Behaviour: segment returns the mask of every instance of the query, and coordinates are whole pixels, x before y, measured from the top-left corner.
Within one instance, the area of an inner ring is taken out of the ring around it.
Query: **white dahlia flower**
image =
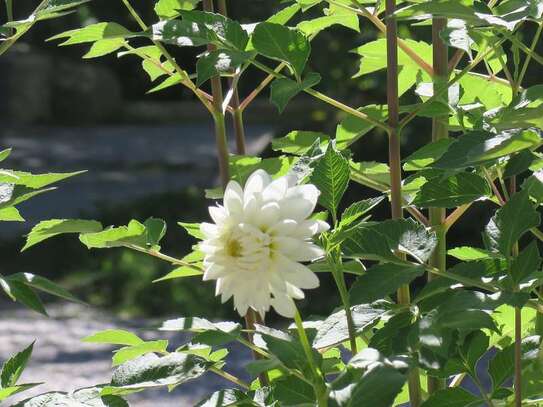
[[[301,263],[315,260],[325,253],[312,242],[312,237],[328,229],[329,225],[322,221],[308,219],[315,207],[320,193],[314,185],[296,185],[296,177],[289,175],[273,180],[264,170],[257,170],[248,179],[244,189],[235,181],[230,182],[225,191],[223,205],[209,207],[209,211],[214,223],[202,223],[201,230],[206,239],[199,246],[204,255],[205,280],[216,280],[216,295],[220,294],[223,303],[233,297],[234,306],[241,316],[245,315],[250,307],[262,315],[272,307],[280,314],[286,317],[293,317],[295,312],[293,300],[305,298],[302,289],[312,289],[319,286],[319,279],[310,269]]]

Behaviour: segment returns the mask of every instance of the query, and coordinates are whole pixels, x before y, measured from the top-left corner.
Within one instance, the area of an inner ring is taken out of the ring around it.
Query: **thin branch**
[[[246,109],[249,104],[273,81],[276,77],[276,74],[279,74],[282,69],[288,65],[284,62],[281,62],[274,70],[274,74],[268,74],[264,80],[241,102],[240,107],[242,111]]]

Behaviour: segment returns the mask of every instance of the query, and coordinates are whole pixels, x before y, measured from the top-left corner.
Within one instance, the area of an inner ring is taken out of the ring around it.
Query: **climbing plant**
[[[121,0],[135,22],[130,28],[108,20],[53,36],[63,45],[90,44],[86,59],[113,53],[138,58],[153,83],[152,93],[171,87],[186,87],[200,100],[214,122],[221,187],[209,190],[210,218],[199,224],[178,223],[201,243],[179,258],[162,252],[159,244],[167,229],[161,219],[133,220],[126,226],[91,225],[97,230],[78,229],[92,221],[65,219],[42,222],[30,232],[25,249],[61,233],[76,233],[89,249],[123,248],[146,253],[176,267],[159,282],[188,277],[195,284],[214,284],[226,307],[231,303],[246,321],[213,322],[189,314],[163,323],[161,330],[193,332],[191,340],[173,351],[167,341],[146,341],[127,331],[111,330],[94,334],[85,341],[117,345],[112,381],[94,390],[106,406],[108,398],[162,386],[172,388],[211,372],[231,381],[233,387],[213,393],[198,406],[254,405],[389,406],[409,402],[411,406],[539,405],[543,391],[541,291],[540,222],[539,206],[543,201],[541,143],[543,86],[524,86],[528,66],[543,61],[537,50],[542,28],[543,3],[539,0],[435,0],[431,1],[317,0],[277,1],[278,12],[265,21],[244,25],[228,17],[226,0],[160,0],[155,3],[156,20],[144,21],[130,0]],[[378,105],[350,106],[318,91],[321,75],[311,70],[311,40],[336,24],[358,32],[376,32],[377,40],[360,36],[360,46],[353,51],[359,58],[357,77],[367,77],[386,69],[387,100]],[[270,100],[281,112],[292,99],[302,92],[342,112],[335,135],[296,129],[271,144],[277,156],[263,159],[246,155],[243,113],[255,98],[269,88]],[[474,204],[494,209],[477,247],[447,245],[447,233]],[[303,317],[294,300],[319,301],[312,292],[323,273],[330,273],[337,286],[337,310],[323,318]],[[365,162],[349,151],[353,144],[365,144],[369,132],[377,132],[389,149],[388,163]],[[254,360],[246,366],[251,383],[230,374],[225,359],[229,342],[239,342],[254,352]],[[401,137],[415,119],[432,121],[426,145],[408,157],[401,157]],[[375,191],[374,198],[357,201],[343,210],[342,198],[352,184],[361,184]],[[247,70],[263,71],[264,79],[251,93],[240,95],[237,87]],[[194,67],[176,60],[169,51],[174,47],[197,47],[201,52]],[[399,21],[415,33],[431,25],[432,43],[400,37]],[[273,310],[292,323],[283,331],[266,326],[265,315]],[[370,216],[377,205],[389,205],[391,217],[383,220]],[[236,149],[229,152],[227,137],[232,132]],[[225,115],[233,116],[233,131],[225,125]]]

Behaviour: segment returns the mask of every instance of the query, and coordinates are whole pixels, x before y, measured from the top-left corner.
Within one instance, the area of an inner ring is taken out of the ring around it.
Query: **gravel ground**
[[[185,334],[171,334],[160,332],[154,329],[161,320],[150,320],[128,321],[118,320],[89,307],[64,303],[48,306],[50,318],[22,309],[4,310],[0,314],[0,363],[11,355],[23,349],[36,339],[33,356],[19,383],[44,382],[44,384],[13,398],[0,405],[7,406],[31,396],[51,391],[69,391],[102,383],[108,383],[111,377],[111,347],[80,342],[82,338],[101,330],[115,328],[127,329],[148,340],[155,339],[170,339],[170,350],[188,340]],[[184,384],[169,394],[166,389],[144,392],[132,395],[128,399],[131,406],[148,407],[192,406],[208,394],[219,389],[233,386],[219,377],[209,373],[198,380]],[[247,379],[243,366],[250,360],[250,353],[243,348],[232,346],[226,370]]]

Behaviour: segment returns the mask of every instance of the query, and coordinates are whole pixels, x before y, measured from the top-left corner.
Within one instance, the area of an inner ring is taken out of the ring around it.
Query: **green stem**
[[[313,355],[313,351],[304,328],[302,318],[297,308],[294,316],[299,338],[301,343],[313,376],[313,384],[318,406],[321,407],[328,407],[328,396],[326,386],[323,375],[321,373],[316,367]]]
[[[398,46],[397,23],[396,19],[394,15],[396,8],[396,0],[386,0],[386,27],[387,49],[387,101],[389,114],[388,123],[390,128],[389,135],[389,163],[391,183],[391,211],[392,219],[403,219],[402,202],[402,190],[401,153],[399,123],[399,104],[398,81],[399,72],[398,57]],[[419,407],[422,401],[420,377],[418,368],[414,368],[409,372],[408,381],[409,394],[411,407]],[[397,300],[399,304],[406,305],[410,304],[410,289],[409,285],[404,285],[397,291]]]
[[[145,248],[135,245],[128,244],[124,247],[140,252],[144,253],[157,258],[165,261],[171,264],[176,265],[187,267],[195,270],[200,272],[204,272],[202,268],[195,265],[187,262],[183,260],[167,255],[157,251]]]
[[[237,385],[245,389],[245,390],[249,390],[251,388],[250,384],[249,384],[245,382],[233,375],[229,373],[215,367],[211,367],[210,370],[212,372]]]
[[[346,315],[347,324],[351,349],[353,355],[358,353],[356,338],[356,329],[352,315],[349,296],[342,268],[340,263],[341,261],[341,257],[333,254],[326,259],[331,268],[333,277],[337,285]],[[334,255],[334,258],[330,257]]]
[[[515,330],[514,361],[514,383],[515,403],[515,407],[522,407],[522,389],[521,385],[522,381],[522,315],[522,309],[519,307],[515,307]]]
[[[432,21],[433,66],[434,72],[434,90],[439,89],[447,83],[449,74],[448,63],[448,48],[440,36],[441,31],[447,27],[447,18],[435,17]],[[442,271],[446,271],[446,257],[447,253],[446,244],[446,237],[447,231],[444,225],[446,218],[446,210],[442,208],[433,207],[429,209],[429,218],[430,224],[436,233],[437,240],[437,244],[430,260],[430,264]],[[432,125],[432,141],[434,142],[448,138],[448,126],[449,114],[433,118]],[[427,382],[428,388],[428,393],[431,394],[446,387],[446,380],[431,376],[428,376]],[[443,100],[448,105],[448,92],[445,90]],[[428,272],[428,280],[431,281],[434,275]]]
[[[520,72],[519,76],[516,80],[513,91],[515,95],[518,91],[521,85],[527,71],[528,67],[530,63],[536,47],[538,43],[543,30],[543,23],[539,22],[538,24],[538,28],[535,34],[530,47],[530,53],[528,53],[525,60]]]
[[[7,22],[11,22],[14,20],[13,9],[13,0],[5,0],[6,10]],[[8,31],[10,32],[10,36],[13,35],[14,31],[15,30],[11,29]]]

